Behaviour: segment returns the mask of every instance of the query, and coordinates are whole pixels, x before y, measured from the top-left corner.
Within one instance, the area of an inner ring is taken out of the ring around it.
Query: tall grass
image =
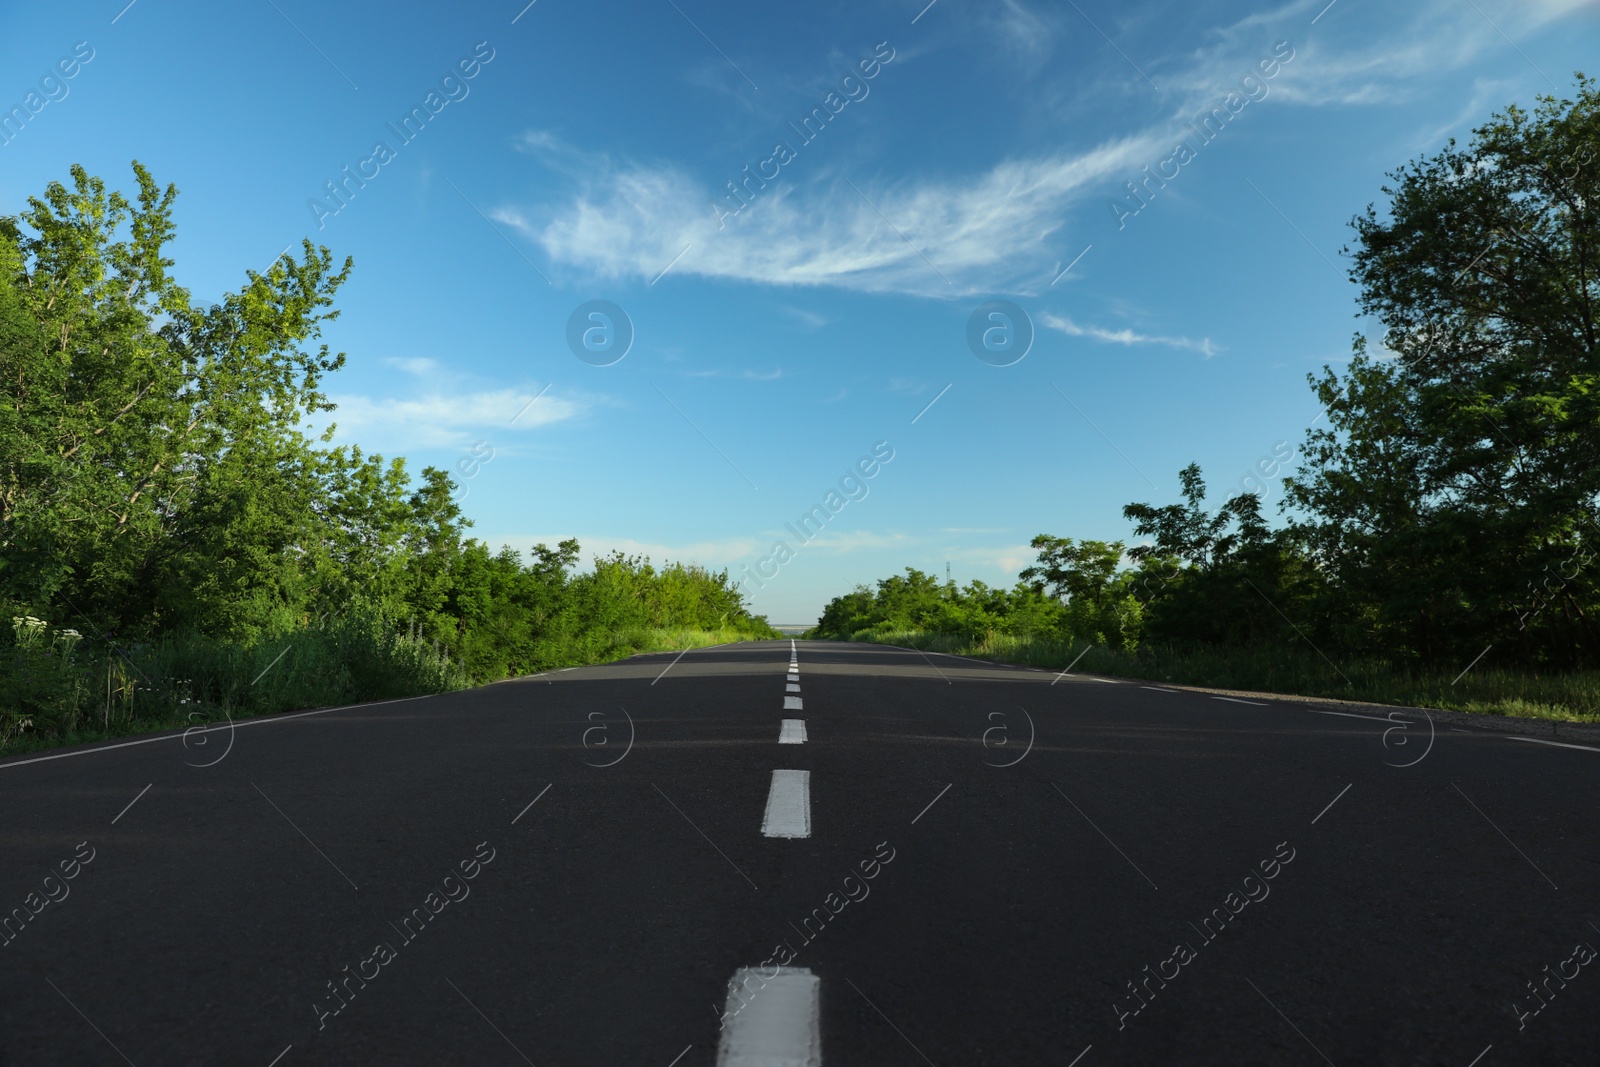
[[[376,611],[355,611],[325,624],[244,641],[194,634],[171,634],[143,643],[117,645],[105,640],[22,640],[15,630],[9,646],[0,647],[0,752],[26,751],[62,744],[278,712],[445,691],[470,684],[466,674],[445,655],[407,630],[395,628]]]
[[[1059,670],[1076,661],[1075,672],[1211,687],[1574,722],[1600,722],[1600,672],[1536,673],[1498,671],[1479,666],[1461,675],[1403,668],[1380,662],[1327,661],[1314,650],[1303,647],[1180,648],[1145,646],[1133,654],[1047,636],[1020,637],[993,633],[975,636],[871,628],[853,633],[850,640],[876,642]]]
[[[0,629],[0,755],[267,714],[458,690],[489,679],[474,679],[444,651],[377,609],[357,609],[324,623],[247,641],[180,633],[121,646],[43,625],[14,625],[8,642]],[[547,668],[610,661],[641,653],[697,648],[767,635],[723,626],[719,628],[628,628],[583,646],[564,649]]]
[[[704,629],[678,627],[633,629],[625,630],[615,635],[604,659],[611,660],[638,654],[700,648],[760,638],[771,635],[753,634],[748,630],[730,628]]]

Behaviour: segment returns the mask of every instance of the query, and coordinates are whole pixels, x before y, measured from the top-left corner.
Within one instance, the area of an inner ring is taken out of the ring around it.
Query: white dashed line
[[[721,1036],[717,1061],[718,1067],[821,1067],[820,1010],[820,980],[807,968],[778,967],[776,975],[763,976],[757,968],[740,968],[729,982],[724,1016],[726,1023]]]
[[[1141,688],[1152,691],[1156,691],[1168,693],[1177,693],[1182,691],[1157,687],[1145,686],[1141,686]]]
[[[786,687],[786,692],[791,693],[798,693],[802,690],[799,685],[795,683],[789,683]]]
[[[778,744],[804,744],[807,740],[805,721],[801,719],[783,719]]]
[[[1535,738],[1516,736],[1506,738],[1509,740],[1543,744],[1555,747],[1561,747],[1593,752],[1600,752],[1600,750],[1593,747],[1549,741]]]
[[[762,828],[763,836],[782,838],[808,838],[811,833],[809,770],[773,770]]]
[[[1269,706],[1263,702],[1259,702],[1221,696],[1214,696],[1213,699],[1218,700],[1258,706]]]
[[[795,696],[784,696],[783,710],[787,711],[792,710],[803,710],[803,705],[802,698]]]

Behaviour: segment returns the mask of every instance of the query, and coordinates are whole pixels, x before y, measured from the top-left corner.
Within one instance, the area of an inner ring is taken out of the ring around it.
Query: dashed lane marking
[[[807,968],[779,967],[775,976],[762,975],[757,968],[739,968],[729,983],[717,1067],[821,1067],[820,1010],[820,979]]]
[[[811,834],[811,811],[809,785],[809,770],[773,770],[762,828],[765,837],[792,838],[808,838]]]

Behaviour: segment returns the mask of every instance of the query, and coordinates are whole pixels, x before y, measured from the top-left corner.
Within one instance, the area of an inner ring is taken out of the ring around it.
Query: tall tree
[[[1593,663],[1597,587],[1591,567],[1563,579],[1530,629],[1525,615],[1535,580],[1600,545],[1596,506],[1600,498],[1600,95],[1593,80],[1578,75],[1576,100],[1541,97],[1533,112],[1512,106],[1476,130],[1470,146],[1448,148],[1392,173],[1385,214],[1372,207],[1355,219],[1352,278],[1360,288],[1360,308],[1383,322],[1385,358],[1374,357],[1361,342],[1344,376],[1327,369],[1312,385],[1328,408],[1330,428],[1311,433],[1301,474],[1289,480],[1288,504],[1299,510],[1322,567],[1340,580],[1352,641],[1432,661],[1451,661],[1493,642],[1524,658]]]
[[[22,603],[68,602],[109,629],[134,616],[148,621],[173,610],[203,615],[209,591],[224,590],[229,603],[280,601],[290,589],[263,564],[293,552],[310,511],[307,485],[324,463],[295,428],[305,415],[332,408],[318,389],[321,376],[342,366],[343,356],[304,347],[337,312],[326,311],[351,264],[334,273],[330,252],[306,244],[300,262],[287,256],[212,307],[197,307],[169,273],[175,186],[162,187],[136,162],[136,204],[75,165],[70,188],[52,182],[20,217],[0,219],[0,318],[7,332],[0,362],[0,596]],[[195,574],[196,537],[210,539],[210,574]],[[230,618],[188,620],[248,628],[262,621],[227,612]],[[173,598],[174,581],[197,595]]]

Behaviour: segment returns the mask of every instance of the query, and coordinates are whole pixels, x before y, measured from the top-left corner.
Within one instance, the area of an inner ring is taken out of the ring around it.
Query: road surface
[[[1600,1062],[1600,863],[1595,821],[1600,752],[1433,724],[1419,713],[1390,719],[995,665],[880,646],[774,641],[638,658],[448,694],[230,724],[205,732],[63,750],[0,764],[5,862],[0,873],[0,1062],[8,1064],[493,1064],[775,1067],[779,1065],[1439,1064],[1466,1067]]]

